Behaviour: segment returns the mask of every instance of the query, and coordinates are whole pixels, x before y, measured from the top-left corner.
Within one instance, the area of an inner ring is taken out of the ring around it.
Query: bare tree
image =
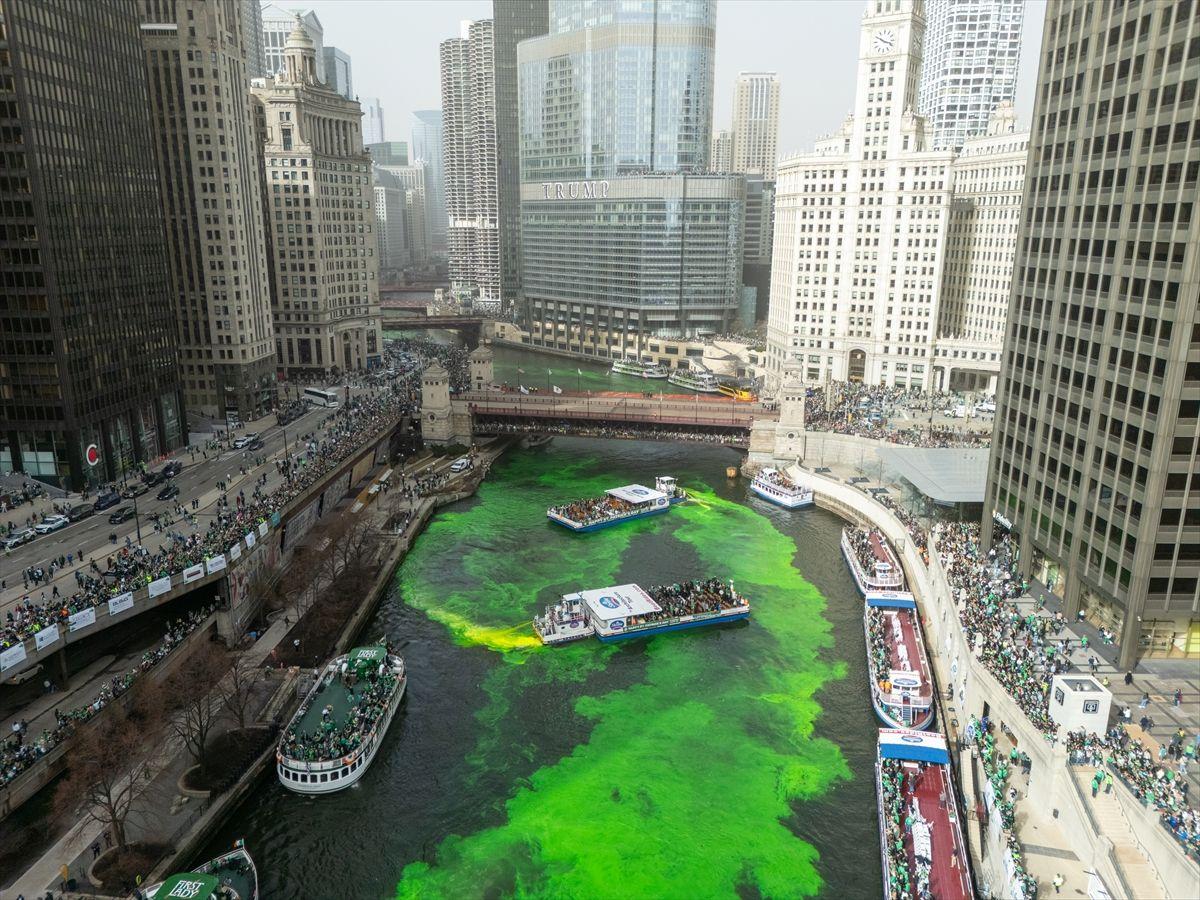
[[[152,759],[165,730],[165,720],[162,691],[159,686],[147,681],[135,687],[133,696],[111,704],[103,716],[79,729],[71,750],[68,775],[56,790],[54,804],[59,814],[74,815],[80,813],[89,820],[99,822],[107,831],[122,852],[128,845],[126,826],[135,800],[154,775]]]
[[[227,653],[211,651],[196,653],[166,681],[167,704],[171,710],[170,729],[181,739],[193,760],[199,767],[201,781],[208,775],[208,739],[223,709],[223,697],[218,685],[230,664]]]
[[[239,655],[233,662],[225,676],[220,682],[218,688],[224,704],[234,716],[240,729],[246,728],[253,688],[258,676],[258,669],[249,663],[244,656]]]

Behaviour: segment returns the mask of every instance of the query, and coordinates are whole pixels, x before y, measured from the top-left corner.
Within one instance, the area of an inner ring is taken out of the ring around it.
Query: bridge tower
[[[469,354],[470,383],[472,391],[486,391],[494,382],[494,354],[489,347],[481,345]]]
[[[440,444],[450,443],[453,436],[452,411],[449,388],[450,383],[449,372],[435,359],[422,374],[421,409],[422,437],[426,442]]]
[[[790,463],[803,459],[805,451],[805,407],[806,389],[799,367],[789,366],[784,369],[779,391],[780,416],[775,429],[775,439],[774,456],[778,461]]]

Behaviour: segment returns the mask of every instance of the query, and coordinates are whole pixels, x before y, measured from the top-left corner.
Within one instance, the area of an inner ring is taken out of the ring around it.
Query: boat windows
[[[329,778],[328,773],[321,773],[320,778],[320,783],[324,783],[328,782]]]
[[[349,767],[343,767],[340,777],[347,777],[350,772],[351,771]]]

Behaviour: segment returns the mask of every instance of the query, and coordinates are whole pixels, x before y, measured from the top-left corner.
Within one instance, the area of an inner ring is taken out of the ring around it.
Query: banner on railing
[[[34,636],[35,640],[35,646],[38,651],[42,650],[54,643],[58,641],[60,635],[57,625],[49,625],[36,632]]]
[[[206,571],[210,575],[217,571],[222,570],[226,568],[226,559],[224,555],[218,555],[206,560]]]
[[[269,528],[267,522],[263,522],[258,525],[258,533],[259,537],[264,537],[267,535]]]
[[[253,548],[256,543],[256,537],[255,532],[251,531],[246,533],[245,537],[245,541],[248,548]]]
[[[96,623],[96,614],[94,608],[89,608],[71,615],[68,619],[68,631],[75,632]]]
[[[134,603],[133,595],[131,592],[127,592],[112,598],[108,602],[108,606],[110,617],[133,607]]]
[[[148,587],[149,597],[154,598],[163,594],[171,590],[171,580],[170,576],[164,576],[151,582]]]
[[[27,655],[23,644],[19,643],[0,653],[0,672],[5,671],[17,665],[25,660]]]
[[[235,561],[241,557],[242,554],[241,543],[230,546],[227,554],[230,561]]]
[[[204,577],[205,571],[204,565],[202,564],[196,564],[187,568],[183,572],[183,583],[187,584]]]

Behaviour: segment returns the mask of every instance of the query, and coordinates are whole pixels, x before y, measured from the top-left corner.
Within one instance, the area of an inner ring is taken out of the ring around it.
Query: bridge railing
[[[671,424],[684,424],[748,428],[756,418],[776,418],[778,413],[755,404],[698,400],[687,402],[640,398],[593,396],[577,394],[548,396],[502,395],[479,393],[464,393],[455,398],[467,403],[470,410],[474,415],[578,419],[593,419]]]

